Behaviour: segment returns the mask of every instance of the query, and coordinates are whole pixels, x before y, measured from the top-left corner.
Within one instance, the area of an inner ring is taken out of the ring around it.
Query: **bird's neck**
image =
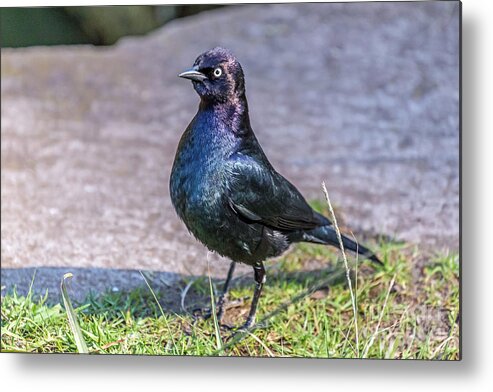
[[[199,112],[207,113],[212,115],[211,118],[213,118],[217,123],[218,128],[224,128],[230,132],[234,132],[237,136],[241,136],[251,131],[248,108],[248,104],[245,95],[235,97],[224,102],[212,101],[202,99],[199,108]]]

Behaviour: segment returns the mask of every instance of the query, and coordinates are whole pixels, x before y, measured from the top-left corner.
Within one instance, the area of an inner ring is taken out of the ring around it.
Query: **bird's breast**
[[[195,220],[197,215],[204,214],[217,215],[221,208],[221,204],[226,191],[225,164],[227,157],[227,153],[223,147],[212,138],[204,137],[202,133],[185,132],[178,149],[173,166],[170,182],[170,190],[172,201],[178,213],[183,220]]]

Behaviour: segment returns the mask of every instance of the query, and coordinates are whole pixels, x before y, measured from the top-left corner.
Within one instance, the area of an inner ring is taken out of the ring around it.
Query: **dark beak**
[[[207,77],[206,75],[200,72],[194,67],[186,71],[179,74],[178,76],[182,78],[189,79],[193,81],[201,82],[202,81],[208,78]]]

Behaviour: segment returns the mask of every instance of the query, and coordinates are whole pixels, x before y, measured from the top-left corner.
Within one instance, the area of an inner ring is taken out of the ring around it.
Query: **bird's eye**
[[[218,67],[219,68],[214,69],[214,72],[213,73],[216,78],[221,76],[222,74],[222,69]]]

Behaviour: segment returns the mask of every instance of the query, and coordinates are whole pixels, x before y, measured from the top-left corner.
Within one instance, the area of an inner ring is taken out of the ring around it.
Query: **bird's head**
[[[213,103],[218,102],[226,102],[234,100],[244,95],[245,88],[243,71],[240,64],[232,53],[228,50],[220,47],[217,47],[203,53],[197,57],[192,68],[178,75],[180,77],[192,80],[194,88],[202,100],[208,101]]]

